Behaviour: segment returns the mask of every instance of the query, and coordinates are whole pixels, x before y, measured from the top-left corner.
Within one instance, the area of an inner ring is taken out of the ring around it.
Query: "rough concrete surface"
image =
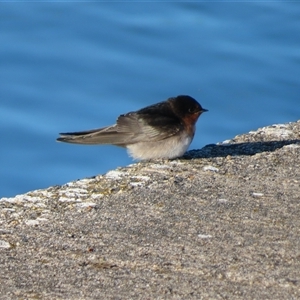
[[[170,161],[142,162],[112,171],[95,177],[31,192],[11,198],[0,198],[0,299],[300,299],[300,121],[291,123],[265,127],[217,145],[208,145],[202,149],[188,152],[185,157]]]

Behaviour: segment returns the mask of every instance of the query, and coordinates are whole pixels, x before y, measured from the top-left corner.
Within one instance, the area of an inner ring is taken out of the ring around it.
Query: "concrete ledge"
[[[9,198],[0,198],[0,282],[0,299],[193,299],[297,299],[300,295],[300,121],[292,123],[265,127],[217,145],[208,145],[202,149],[188,152],[185,157],[176,160],[139,163],[112,171],[106,174]]]

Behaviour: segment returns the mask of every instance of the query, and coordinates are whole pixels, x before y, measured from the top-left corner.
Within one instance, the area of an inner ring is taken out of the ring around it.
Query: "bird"
[[[187,95],[181,95],[169,98],[165,101],[160,102],[146,107],[139,110],[120,115],[117,119],[116,124],[101,128],[77,132],[60,133],[56,141],[69,143],[90,145],[105,144],[109,144],[127,148],[128,154],[135,160],[140,160],[171,159],[180,157],[185,153],[192,141],[196,130],[196,123],[200,115],[208,110],[203,108],[195,99]]]

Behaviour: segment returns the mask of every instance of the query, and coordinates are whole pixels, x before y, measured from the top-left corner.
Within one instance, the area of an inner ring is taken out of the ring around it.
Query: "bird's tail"
[[[78,132],[60,133],[60,137],[56,141],[62,142],[78,144],[92,145],[103,144],[111,144],[119,146],[124,147],[124,139],[116,129],[116,125],[112,125],[107,127],[96,129]]]

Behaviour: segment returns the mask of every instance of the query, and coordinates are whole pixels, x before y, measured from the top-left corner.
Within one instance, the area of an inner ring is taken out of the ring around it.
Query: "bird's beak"
[[[209,110],[202,108],[201,113],[206,112]]]

